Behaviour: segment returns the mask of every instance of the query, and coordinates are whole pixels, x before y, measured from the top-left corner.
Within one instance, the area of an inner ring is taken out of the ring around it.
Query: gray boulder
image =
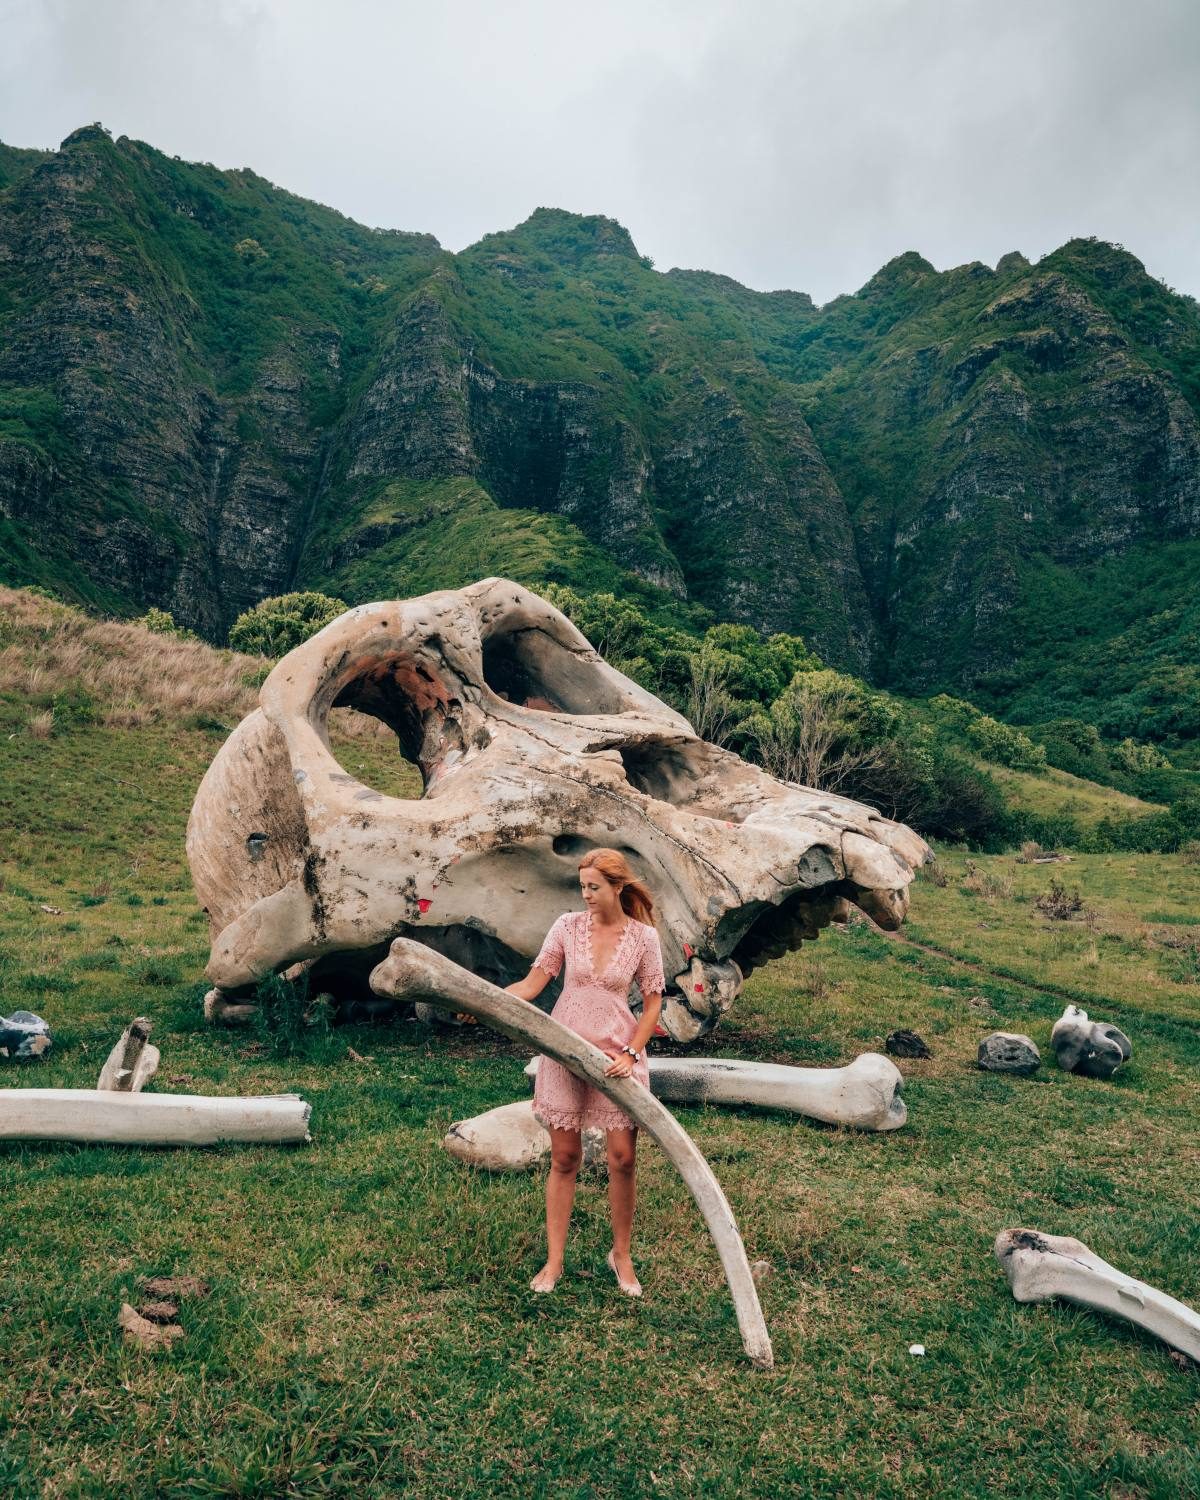
[[[1026,1035],[996,1031],[980,1042],[978,1052],[978,1066],[984,1070],[1014,1073],[1024,1076],[1032,1075],[1040,1065],[1040,1053],[1034,1042]]]

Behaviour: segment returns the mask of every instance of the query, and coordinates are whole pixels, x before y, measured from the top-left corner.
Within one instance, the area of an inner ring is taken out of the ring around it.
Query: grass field
[[[1063,1306],[1017,1307],[990,1252],[996,1231],[1018,1224],[1081,1237],[1110,1262],[1200,1305],[1200,866],[1177,856],[1082,856],[1053,867],[947,851],[916,886],[910,924],[899,938],[856,924],[755,975],[709,1051],[805,1064],[841,1064],[903,1025],[926,1036],[933,1059],[903,1063],[910,1123],[894,1135],[857,1135],[761,1111],[680,1110],[728,1192],[750,1254],[774,1267],[760,1291],[778,1362],[770,1374],[750,1370],[699,1214],[656,1148],[643,1144],[635,1258],[647,1295],[633,1304],[610,1281],[602,1178],[582,1181],[564,1281],[550,1299],[526,1291],[540,1260],[542,1178],[479,1175],[454,1164],[438,1144],[451,1121],[524,1095],[523,1052],[477,1029],[444,1034],[414,1022],[337,1030],[302,1057],[278,1061],[253,1034],[209,1031],[199,1018],[208,933],[189,890],[181,837],[194,786],[241,708],[240,687],[191,718],[150,709],[127,725],[44,703],[14,671],[0,695],[0,1013],[28,1007],[51,1020],[56,1046],[44,1062],[2,1066],[9,1086],[91,1086],[121,1026],[149,1013],[164,1060],[155,1089],[220,1093],[299,1091],[313,1104],[312,1146],[179,1152],[53,1145],[0,1145],[0,1493],[24,1496],[912,1496],[1200,1496],[1200,1372],[1130,1327]],[[1049,1060],[1049,1028],[1069,997],[1133,1037],[1133,1061],[1109,1083],[1065,1076]],[[123,1345],[115,1315],[148,1276],[174,1272],[206,1278],[211,1295],[183,1306],[184,1339],[169,1352],[138,1353]],[[1031,1081],[982,1074],[972,1065],[978,1040],[992,1028],[1029,1032],[1048,1059]],[[1085,911],[1069,923],[1045,919],[1033,904],[1053,879],[1080,891]],[[338,751],[379,783],[385,746],[359,734]]]

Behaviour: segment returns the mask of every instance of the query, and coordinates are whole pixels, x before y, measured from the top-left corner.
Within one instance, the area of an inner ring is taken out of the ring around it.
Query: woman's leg
[[[613,1239],[613,1261],[621,1281],[636,1282],[630,1254],[636,1191],[635,1177],[637,1128],[610,1129],[607,1134],[608,1190]]]
[[[550,1127],[551,1149],[551,1165],[546,1184],[546,1217],[547,1261],[531,1284],[535,1290],[551,1290],[562,1272],[565,1246],[576,1187],[577,1175],[582,1156],[581,1131]]]

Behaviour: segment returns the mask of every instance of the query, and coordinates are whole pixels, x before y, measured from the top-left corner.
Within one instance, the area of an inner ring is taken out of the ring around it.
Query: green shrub
[[[311,590],[267,598],[239,616],[229,631],[229,645],[233,650],[276,658],[286,654],[346,611],[349,606],[343,601]]]
[[[170,612],[151,605],[146,613],[134,622],[152,633],[167,635],[186,640],[198,640],[198,636],[190,630],[177,624]]]

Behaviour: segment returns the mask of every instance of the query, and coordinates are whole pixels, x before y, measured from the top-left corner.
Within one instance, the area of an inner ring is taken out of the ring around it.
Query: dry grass
[[[134,729],[161,722],[236,721],[257,706],[258,688],[271,666],[270,661],[151,631],[138,624],[92,619],[78,610],[26,591],[0,588],[0,695],[21,699],[32,705],[27,732],[42,740],[54,733],[57,717],[102,724],[108,728]],[[332,716],[339,739],[386,737],[390,732],[375,720],[349,710],[339,710]]]

